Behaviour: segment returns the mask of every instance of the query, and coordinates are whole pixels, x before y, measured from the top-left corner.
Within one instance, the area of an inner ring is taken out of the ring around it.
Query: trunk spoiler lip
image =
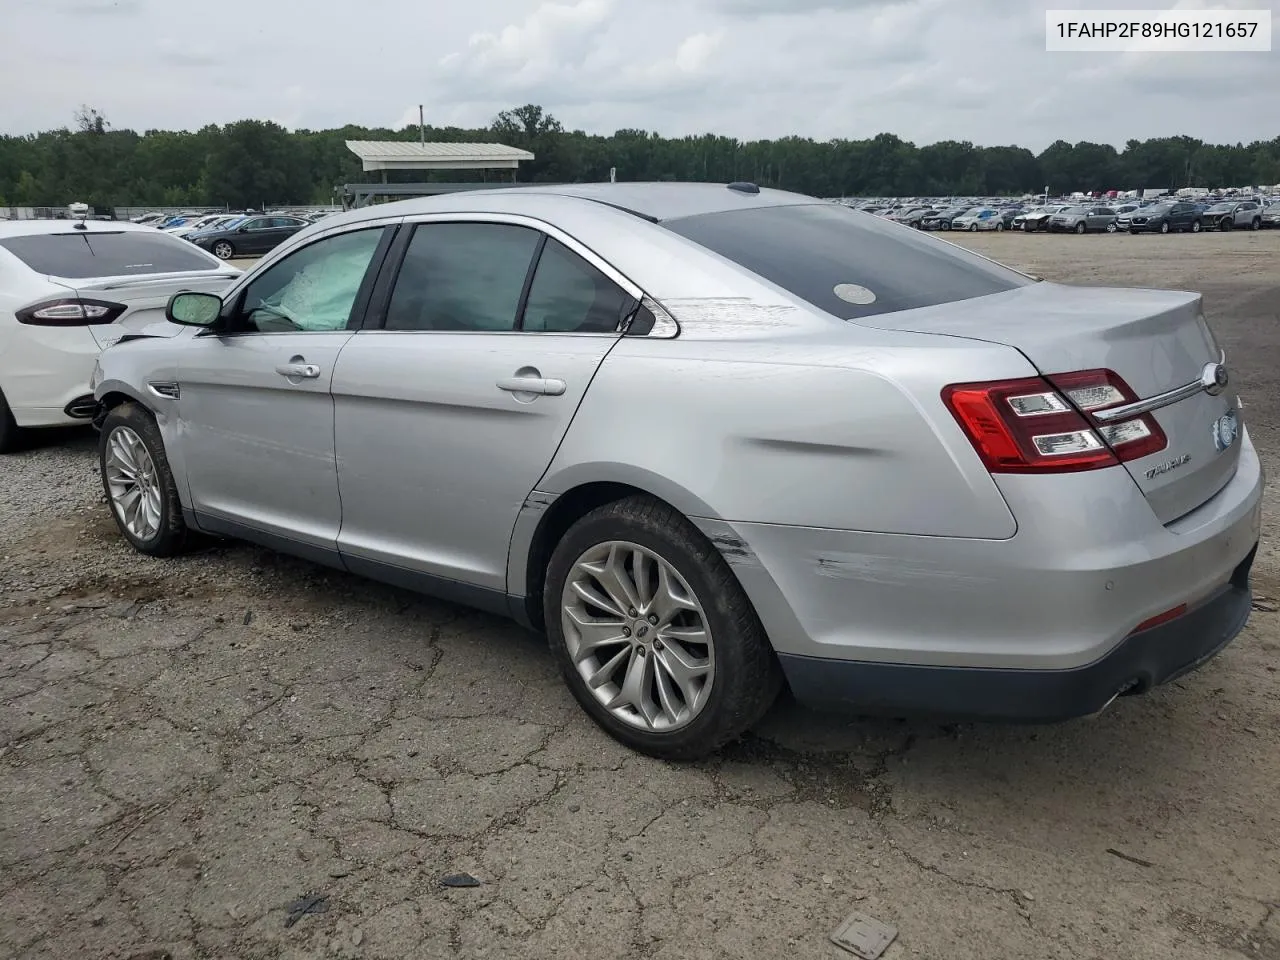
[[[214,268],[208,271],[179,271],[162,274],[150,274],[133,277],[126,276],[103,278],[99,280],[84,278],[49,277],[50,281],[79,290],[107,291],[129,287],[143,287],[171,283],[176,281],[219,280],[234,281],[243,273]]]
[[[1229,382],[1229,375],[1225,363],[1225,351],[1219,350],[1219,361],[1206,363],[1198,379],[1153,396],[1130,403],[1091,412],[1092,417],[1099,422],[1104,423],[1131,418],[1160,409],[1189,398],[1201,392],[1216,396],[1225,390]]]

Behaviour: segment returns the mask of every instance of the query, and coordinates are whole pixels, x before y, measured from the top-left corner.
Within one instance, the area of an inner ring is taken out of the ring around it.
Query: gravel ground
[[[744,741],[710,762],[673,766],[629,754],[596,730],[563,689],[540,642],[507,623],[252,548],[224,544],[172,562],[145,560],[125,548],[100,501],[92,435],[62,434],[0,466],[0,958],[417,958],[446,957],[741,958],[842,956],[825,937],[853,909],[901,928],[886,957],[937,960],[1277,960],[1280,956],[1280,694],[1280,614],[1264,599],[1240,640],[1202,670],[1146,697],[1123,700],[1097,719],[1038,729],[817,717],[785,701]],[[1246,419],[1273,477],[1280,448],[1280,386],[1275,362],[1280,303],[1280,233],[1189,237],[963,236],[961,242],[1056,280],[1201,289],[1247,401]],[[1275,511],[1268,507],[1256,578],[1259,594],[1280,598]],[[310,893],[327,909],[287,923],[289,903]],[[447,890],[439,878],[465,870],[482,886]]]

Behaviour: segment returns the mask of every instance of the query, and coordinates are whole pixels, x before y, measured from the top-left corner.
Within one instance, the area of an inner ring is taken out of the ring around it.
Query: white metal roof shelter
[[[426,171],[435,170],[456,170],[517,169],[520,162],[534,160],[534,154],[528,151],[496,143],[472,143],[389,141],[354,141],[346,141],[346,145],[361,161],[365,172],[400,170]]]

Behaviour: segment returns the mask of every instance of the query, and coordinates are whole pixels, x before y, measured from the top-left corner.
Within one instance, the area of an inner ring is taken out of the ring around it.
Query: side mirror
[[[165,312],[166,320],[181,325],[208,328],[215,326],[221,313],[223,302],[221,298],[214,294],[199,292],[180,292],[173,295],[168,302]]]
[[[236,229],[236,233],[241,234],[248,232],[248,226],[241,226]]]

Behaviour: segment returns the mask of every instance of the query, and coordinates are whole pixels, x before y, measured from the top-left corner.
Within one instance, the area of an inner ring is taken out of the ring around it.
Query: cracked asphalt
[[[1099,718],[1050,727],[959,725],[819,716],[784,701],[748,737],[709,762],[675,766],[633,755],[596,730],[564,690],[541,641],[502,621],[243,545],[221,544],[173,562],[137,557],[116,534],[97,486],[93,436],[71,433],[0,463],[0,958],[363,960],[446,957],[743,958],[846,957],[826,937],[854,909],[899,927],[888,960],[1228,960],[1280,959],[1280,579],[1273,488],[1255,578],[1259,606],[1243,636],[1207,667],[1145,697],[1121,700]],[[1246,399],[1246,420],[1273,477],[1280,448],[1280,374],[1275,364],[1280,303],[1280,233],[1165,238],[980,236],[963,242],[1054,279],[1201,289]],[[290,926],[289,903],[307,894],[326,898]],[[476,888],[446,889],[439,879],[463,871],[482,881]]]

